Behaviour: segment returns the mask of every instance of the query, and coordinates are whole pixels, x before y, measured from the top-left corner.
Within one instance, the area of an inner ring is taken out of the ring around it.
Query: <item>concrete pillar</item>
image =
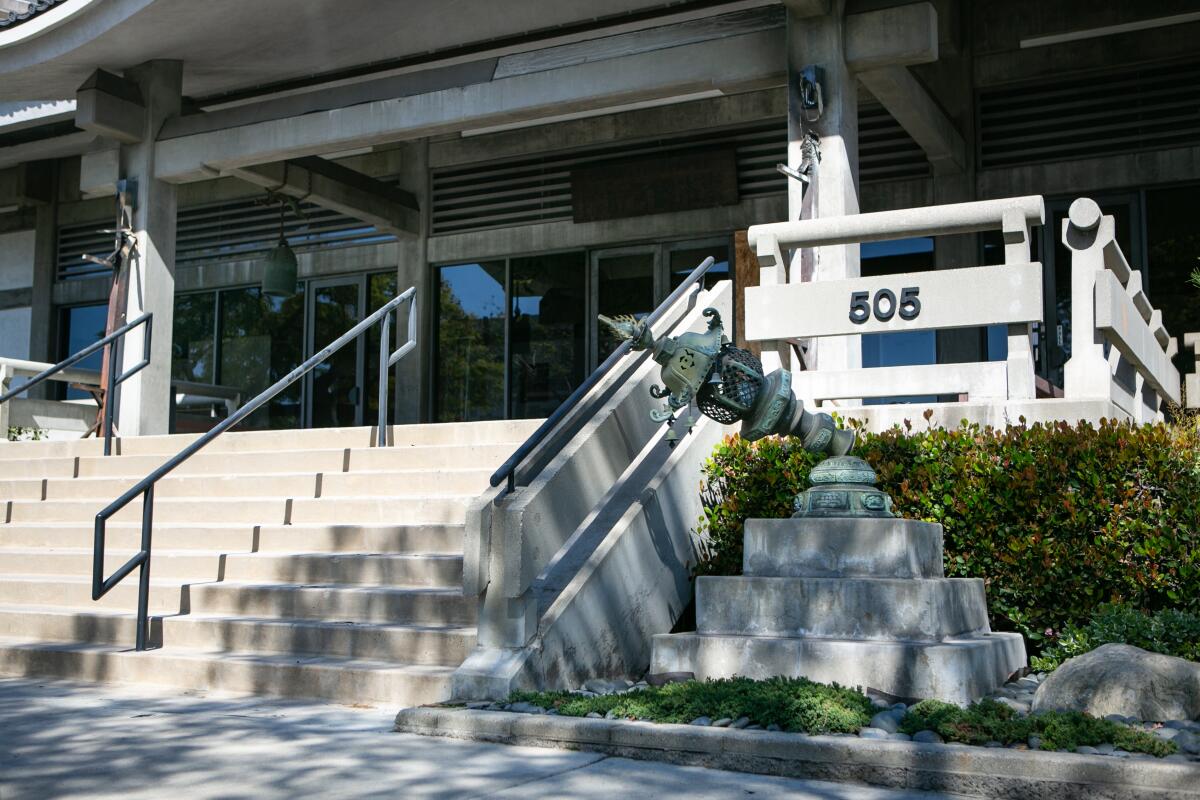
[[[845,60],[844,33],[844,0],[835,0],[829,14],[805,18],[789,8],[786,28],[789,81],[794,82],[799,71],[809,64],[821,67],[824,110],[820,119],[808,127],[820,136],[821,156],[813,213],[814,218],[858,214],[858,85]],[[810,343],[809,363],[824,370],[853,369],[861,367],[861,336],[824,338]],[[832,280],[858,277],[860,273],[859,245],[852,244],[817,248],[812,257],[812,280]],[[789,92],[788,152],[789,166],[800,166],[803,132],[796,92]],[[792,180],[789,192],[789,219],[799,219],[801,207],[800,184]],[[802,282],[807,276],[802,274],[800,253],[795,253],[789,267],[788,282]],[[798,361],[793,354],[791,369],[799,369]]]
[[[181,101],[182,62],[156,59],[127,71],[126,78],[136,83],[141,91],[145,107],[141,142],[121,145],[120,157],[122,177],[137,181],[137,197],[132,221],[137,241],[137,254],[131,263],[126,319],[131,321],[146,312],[153,313],[151,364],[124,383],[119,394],[118,427],[122,437],[168,433],[170,400],[170,368],[173,310],[177,198],[175,186],[155,179],[155,137],[164,120],[179,113]],[[123,364],[126,370],[142,359],[144,328],[140,327],[125,337]]]
[[[31,310],[29,358],[34,361],[54,363],[59,359],[56,344],[52,294],[57,268],[56,258],[58,205],[58,187],[55,179],[50,202],[36,206],[34,254],[31,293]],[[34,398],[45,398],[49,396],[50,385],[45,384],[32,390],[30,396]],[[52,172],[57,177],[57,169]]]
[[[400,187],[414,195],[420,205],[419,228],[415,237],[399,238],[398,291],[404,291],[411,286],[416,286],[417,336],[418,347],[399,364],[396,415],[396,423],[413,423],[430,419],[432,412],[429,362],[433,352],[433,338],[436,334],[433,328],[434,308],[437,301],[436,287],[432,288],[427,252],[428,236],[428,139],[406,143],[401,149]],[[399,342],[407,334],[407,320],[401,319],[398,329]]]

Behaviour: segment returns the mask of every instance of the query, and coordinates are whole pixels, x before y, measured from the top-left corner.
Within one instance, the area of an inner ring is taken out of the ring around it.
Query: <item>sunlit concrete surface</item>
[[[101,687],[73,682],[0,679],[0,799],[81,797],[164,798],[380,797],[397,798],[638,798],[689,797],[698,800],[741,797],[828,800],[949,800],[953,796],[777,778],[613,758],[597,754],[495,745],[391,733],[394,708],[363,708],[203,693],[185,693],[126,687]]]

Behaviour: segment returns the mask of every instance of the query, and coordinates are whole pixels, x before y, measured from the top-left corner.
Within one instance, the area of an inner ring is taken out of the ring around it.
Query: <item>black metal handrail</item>
[[[507,479],[506,489],[496,499],[497,503],[506,494],[516,488],[516,472],[521,463],[535,450],[550,433],[579,403],[582,398],[603,380],[606,376],[631,348],[633,342],[626,340],[619,345],[517,449],[490,478],[490,486],[495,487]],[[695,284],[705,275],[716,261],[710,256],[703,260],[671,294],[643,320],[648,327],[655,323]]]
[[[115,388],[129,378],[149,365],[150,359],[153,313],[147,313],[137,319],[124,325],[55,365],[39,373],[24,384],[0,395],[1,404],[25,392],[56,374],[76,364],[104,347],[108,347],[108,372],[104,398],[104,415],[103,428],[105,457],[111,455],[111,448],[115,399]],[[142,360],[117,376],[117,361],[121,351],[118,345],[123,337],[135,328],[145,324]]]
[[[136,640],[136,650],[145,650],[148,620],[149,571],[151,551],[154,486],[158,481],[226,431],[233,427],[379,321],[384,320],[380,355],[379,434],[377,440],[381,446],[386,445],[387,370],[415,347],[416,315],[415,287],[411,287],[365,318],[333,342],[315,354],[148,475],[97,514],[95,521],[92,586],[92,600],[98,600],[140,566]],[[141,541],[140,550],[106,580],[103,575],[106,524],[108,519],[139,495],[143,495]],[[390,352],[388,337],[392,312],[405,301],[409,302],[409,340],[394,352]]]

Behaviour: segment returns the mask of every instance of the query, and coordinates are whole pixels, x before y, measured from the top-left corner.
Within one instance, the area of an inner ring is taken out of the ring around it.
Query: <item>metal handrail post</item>
[[[506,480],[506,489],[494,499],[498,503],[507,494],[516,489],[516,469],[568,414],[591,389],[601,382],[611,369],[630,351],[633,343],[625,339],[590,376],[565,399],[560,405],[518,448],[490,478],[490,486],[495,487]],[[716,261],[711,256],[704,259],[670,295],[642,321],[650,328],[695,284],[705,275]]]
[[[377,445],[381,447],[386,446],[386,414],[388,398],[388,368],[387,364],[390,348],[388,338],[391,332],[391,312],[382,318],[379,358],[378,413]]]

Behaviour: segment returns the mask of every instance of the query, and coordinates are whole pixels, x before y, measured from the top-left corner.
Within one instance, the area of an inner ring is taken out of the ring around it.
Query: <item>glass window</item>
[[[669,250],[668,267],[670,274],[670,289],[675,290],[693,270],[706,258],[710,256],[714,258],[714,265],[705,273],[704,282],[705,289],[709,289],[719,281],[730,279],[729,246],[724,244],[702,247],[689,247]]]
[[[258,286],[221,291],[220,301],[218,383],[241,390],[244,399],[252,398],[300,364],[303,356],[303,317],[305,298],[302,283],[296,294],[286,298],[263,296]],[[301,428],[301,382],[295,382],[240,424],[239,430]]]
[[[1196,209],[1200,207],[1200,183],[1188,186],[1154,190],[1146,192],[1146,216],[1149,270],[1146,285],[1147,293],[1154,307],[1162,310],[1163,322],[1169,334],[1182,342],[1184,334],[1200,331],[1200,292],[1188,282],[1191,273],[1200,267],[1200,226],[1196,218]],[[1174,363],[1182,374],[1192,373],[1194,360],[1191,350],[1180,347]]]
[[[598,313],[614,318],[620,315],[631,315],[639,319],[648,315],[655,309],[654,275],[657,259],[656,250],[638,252],[597,254],[596,264]],[[607,326],[598,326],[597,364],[602,363],[621,343]]]
[[[214,291],[176,296],[174,307],[171,379],[213,384],[215,375],[214,349],[216,295]]]
[[[437,389],[435,414],[438,421],[463,421],[504,418],[505,324],[505,261],[496,261],[442,267],[439,272],[438,342],[436,360]]]
[[[583,252],[514,259],[510,262],[512,295],[510,332],[511,396],[510,416],[514,418],[536,418],[549,416],[584,378],[585,348],[585,273]]]
[[[936,330],[888,333],[866,334],[862,336],[862,367],[903,366],[937,363]],[[865,277],[929,270],[933,268],[933,238],[921,237],[910,239],[865,243],[860,246],[861,274]],[[870,403],[921,402],[937,402],[937,396],[916,396],[881,398],[866,401]]]
[[[62,310],[63,329],[60,359],[64,359],[92,344],[105,336],[108,308],[107,304],[69,307]],[[74,365],[77,369],[93,370],[99,373],[102,368],[104,348]],[[91,396],[78,389],[72,388],[67,384],[59,384],[65,387],[65,400],[87,399]]]

